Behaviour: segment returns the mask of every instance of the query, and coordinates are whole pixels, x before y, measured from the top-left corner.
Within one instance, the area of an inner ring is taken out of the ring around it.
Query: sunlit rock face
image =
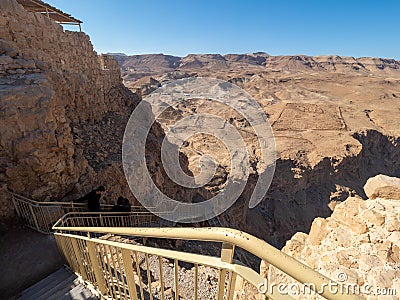
[[[361,291],[367,287],[363,295],[369,299],[382,299],[375,295],[371,291],[377,292],[377,289],[389,291],[400,290],[400,271],[398,267],[400,262],[400,196],[393,198],[386,196],[379,198],[364,200],[357,197],[351,197],[336,206],[331,217],[325,218],[318,218],[313,221],[309,234],[298,232],[287,242],[282,251],[298,259],[333,280],[347,286],[357,284],[357,290]],[[377,184],[373,187],[371,182],[382,182],[384,177],[385,187],[396,188],[399,179],[382,175],[378,175],[368,180],[364,188],[366,193],[377,194],[382,189],[382,184]],[[271,283],[296,283],[293,279],[289,278],[277,269],[264,263],[260,271],[268,277]],[[298,299],[312,299],[320,297],[313,297],[307,294],[297,296]],[[395,295],[386,294],[387,299],[395,299]]]
[[[107,195],[103,201],[113,203],[120,194],[135,202],[126,182],[121,163],[121,147],[124,129],[131,112],[140,100],[140,96],[132,92],[123,85],[118,64],[114,59],[106,55],[98,55],[94,50],[89,38],[85,33],[64,31],[62,27],[43,15],[28,12],[14,0],[5,0],[0,2],[0,176],[1,199],[0,218],[2,224],[15,220],[12,203],[9,195],[3,191],[8,190],[38,200],[73,200],[100,184],[107,186]],[[157,147],[149,147],[150,160],[155,166],[152,174],[155,180],[171,194],[178,194],[178,189],[167,184],[161,168],[158,167]],[[156,123],[150,134],[151,141],[156,144],[161,144],[163,132]],[[191,199],[190,195],[183,193],[181,198]]]

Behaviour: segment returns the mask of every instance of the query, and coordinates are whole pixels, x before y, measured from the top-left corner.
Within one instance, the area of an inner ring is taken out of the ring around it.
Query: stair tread
[[[99,299],[79,281],[77,276],[65,268],[61,268],[56,271],[35,284],[31,286],[22,292],[19,297],[20,300],[57,300],[61,299],[68,300],[74,300]]]
[[[71,275],[71,276],[62,281],[57,283],[57,284],[50,286],[44,288],[41,293],[35,295],[36,299],[39,300],[45,300],[50,299],[48,298],[54,295],[52,294],[59,293],[64,292],[64,293],[76,286],[79,283],[76,281],[76,275]]]
[[[80,300],[93,299],[97,299],[83,284],[79,284],[71,290],[63,295],[62,297],[56,299],[63,300]]]
[[[47,286],[52,283],[60,281],[71,276],[71,273],[64,268],[62,268],[49,275],[40,281],[23,291],[20,295],[22,297],[25,295],[32,295],[43,289],[43,287]]]
[[[78,294],[83,291],[81,290],[85,287],[82,284],[75,280],[74,285],[73,285],[61,287],[56,291],[50,295],[46,296],[45,294],[47,300],[72,299],[79,298],[79,299],[83,298]]]

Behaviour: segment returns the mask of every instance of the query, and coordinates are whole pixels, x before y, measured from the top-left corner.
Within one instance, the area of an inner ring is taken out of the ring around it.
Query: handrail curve
[[[116,227],[112,228],[108,227],[52,227],[57,232],[66,232],[70,231],[74,232],[97,233],[108,233],[118,235],[126,235],[151,238],[163,238],[170,239],[220,242],[237,246],[259,257],[293,278],[301,283],[315,283],[315,291],[327,299],[338,300],[349,299],[363,299],[356,295],[343,295],[332,293],[327,287],[336,283],[334,281],[316,271],[292,257],[279,250],[262,240],[242,231],[234,229],[220,227],[216,228],[212,227],[202,228],[165,228],[150,228],[144,227],[128,228]]]

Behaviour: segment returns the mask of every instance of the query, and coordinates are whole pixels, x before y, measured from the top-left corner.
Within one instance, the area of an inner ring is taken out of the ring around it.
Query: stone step
[[[21,293],[18,299],[25,300],[56,300],[61,299],[70,300],[98,299],[81,283],[80,283],[77,276],[65,268],[61,268]]]
[[[43,288],[40,292],[35,295],[35,299],[40,300],[46,300],[50,298],[50,296],[53,300],[58,298],[53,298],[53,296],[60,293],[63,295],[73,288],[78,284],[79,284],[77,280],[75,282],[76,276],[71,276],[65,279],[64,280],[49,286]]]
[[[97,297],[93,296],[93,295],[83,284],[79,284],[67,293],[63,293],[65,294],[60,297],[54,298],[51,299],[64,300],[72,300],[70,299],[78,300],[93,299],[97,299]]]
[[[70,271],[69,273],[65,268],[60,268],[60,269],[46,277],[40,281],[28,288],[21,292],[20,296],[29,295],[33,295],[44,288],[45,287],[51,285],[56,280],[57,282],[63,280],[71,275]]]

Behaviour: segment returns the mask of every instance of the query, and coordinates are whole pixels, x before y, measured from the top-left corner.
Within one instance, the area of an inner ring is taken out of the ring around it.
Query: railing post
[[[235,272],[231,272],[231,275],[229,279],[228,293],[227,300],[234,299],[236,289],[236,285],[237,275]]]
[[[22,219],[22,217],[21,213],[19,209],[19,205],[18,207],[17,202],[14,195],[11,195],[12,201],[17,213],[18,217]]]
[[[245,288],[244,283],[244,279],[242,277],[238,276],[236,276],[236,278],[234,288],[234,297],[239,298],[241,297]]]
[[[80,274],[84,280],[87,280],[86,272],[85,271],[82,260],[82,255],[81,255],[77,240],[76,238],[71,238],[71,242],[72,244],[73,250],[75,253],[76,260],[79,270]]]
[[[179,279],[178,272],[179,268],[178,261],[175,257],[174,262],[174,284],[175,300],[179,300]]]
[[[100,227],[104,227],[103,221],[102,214],[99,214],[100,223]]]
[[[221,261],[227,263],[231,264],[233,260],[234,250],[235,246],[232,244],[226,243],[222,243],[221,254]],[[220,271],[219,269],[218,289],[218,295],[217,300],[222,300],[224,295],[225,283],[227,270],[225,269],[221,269]]]
[[[32,206],[33,205],[29,204],[30,211],[36,227],[37,231],[41,232],[40,231],[42,230],[40,230],[38,222]]]
[[[136,285],[134,275],[134,273],[130,251],[126,249],[122,249],[122,255],[125,274],[127,281],[130,298],[131,299],[136,300],[138,299]],[[163,274],[159,275],[162,276],[162,275]]]
[[[103,273],[100,268],[99,263],[97,256],[96,246],[94,242],[88,241],[87,242],[88,251],[91,263],[94,273],[96,282],[98,286],[98,290],[100,291],[102,295],[106,295],[107,291],[106,285]]]

